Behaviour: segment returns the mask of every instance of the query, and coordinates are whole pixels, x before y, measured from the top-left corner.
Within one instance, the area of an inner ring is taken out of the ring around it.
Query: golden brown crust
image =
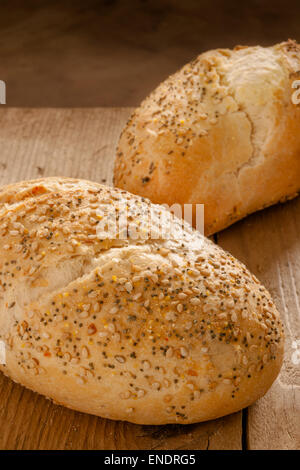
[[[300,190],[300,107],[292,103],[293,81],[300,76],[300,48],[293,40],[269,48],[255,47],[238,47],[234,51],[220,49],[204,53],[161,84],[141,105],[134,113],[122,133],[117,151],[114,180],[116,186],[149,198],[155,203],[205,204],[205,233],[209,235],[226,227],[250,213],[280,201],[295,197]]]
[[[102,219],[97,210],[100,204],[109,204],[110,214],[120,201],[129,205],[129,213],[139,228],[143,219],[142,211],[151,204],[137,196],[87,181],[62,178],[49,178],[6,186],[0,192],[0,339],[6,343],[7,364],[0,369],[15,381],[70,408],[105,417],[145,424],[188,423],[211,419],[239,410],[263,395],[275,379],[280,369],[283,353],[283,334],[278,312],[269,294],[241,263],[193,230],[187,228],[181,240],[149,239],[101,240],[96,236],[97,218]]]

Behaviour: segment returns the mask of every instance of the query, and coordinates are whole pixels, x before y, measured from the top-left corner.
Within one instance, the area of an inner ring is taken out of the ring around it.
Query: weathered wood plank
[[[115,147],[119,133],[130,113],[130,108],[55,109],[40,109],[2,108],[0,114],[0,185],[24,179],[36,178],[44,176],[56,176],[60,175],[90,179],[92,178],[99,182],[106,181],[110,184],[114,160]]]
[[[272,293],[285,325],[286,340],[285,359],[280,376],[266,395],[248,410],[247,442],[250,449],[299,449],[300,445],[300,235],[300,197],[283,205],[278,205],[255,214],[218,235],[219,244],[229,251],[249,267]],[[296,350],[298,340],[298,354]]]
[[[44,398],[25,389],[0,375],[0,449],[207,449],[240,449],[242,440],[241,412],[212,422],[183,426],[139,426],[131,424],[111,421],[75,412],[53,404]],[[115,146],[120,132],[130,113],[130,108],[116,109],[105,108],[83,109],[19,109],[8,108],[0,110],[0,185],[20,180],[46,176],[60,175],[84,178],[111,183]]]

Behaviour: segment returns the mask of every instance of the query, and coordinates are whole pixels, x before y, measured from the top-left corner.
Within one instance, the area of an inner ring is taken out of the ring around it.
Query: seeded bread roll
[[[292,96],[296,91],[292,86],[293,82],[300,77],[300,48],[296,42],[290,41],[269,48],[255,47],[238,47],[233,50],[221,49],[206,52],[162,83],[141,105],[133,114],[122,134],[118,146],[114,177],[115,186],[149,198],[155,203],[205,204],[205,233],[209,235],[225,228],[248,214],[280,201],[295,197],[300,190],[300,107],[292,103]]]
[[[160,215],[167,215],[166,210],[130,193],[87,181],[62,178],[48,178],[5,186],[0,192],[0,339],[6,344],[6,363],[0,369],[15,381],[70,408],[112,419],[125,420],[142,424],[188,423],[216,418],[236,411],[251,404],[268,390],[280,370],[283,354],[283,338],[282,325],[276,308],[268,292],[242,264],[193,229],[186,227],[179,240],[145,237],[144,218],[150,208]],[[136,237],[106,239],[99,227],[100,221],[105,228],[115,210],[117,214],[121,203],[128,207],[128,234],[137,228]],[[157,225],[154,218],[151,228],[157,236]],[[171,229],[179,223],[179,219],[171,219]]]

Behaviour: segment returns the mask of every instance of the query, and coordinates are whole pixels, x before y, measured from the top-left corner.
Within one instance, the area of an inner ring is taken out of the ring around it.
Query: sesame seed
[[[84,358],[88,358],[89,356],[89,352],[88,348],[84,346],[81,351],[82,351],[82,357]]]
[[[132,289],[133,291],[133,286],[131,282],[129,281],[125,283],[125,287],[128,293],[131,293]]]
[[[182,357],[187,357],[188,353],[189,352],[185,349],[187,348],[181,347],[180,349],[180,353]]]
[[[159,390],[161,386],[159,382],[153,382],[152,387],[152,389],[157,390]]]
[[[173,348],[171,347],[169,347],[166,352],[166,356],[167,358],[171,358],[173,355]]]
[[[120,398],[123,399],[129,399],[131,395],[131,392],[129,391],[124,391],[126,392],[121,392],[119,395]]]
[[[142,362],[142,363],[144,370],[149,370],[151,367],[151,365],[149,361],[146,360]]]
[[[231,380],[227,378],[225,378],[224,380],[223,378],[223,383],[228,385],[231,384]]]
[[[121,363],[125,363],[126,361],[125,357],[124,356],[116,355],[115,358],[117,362]]]

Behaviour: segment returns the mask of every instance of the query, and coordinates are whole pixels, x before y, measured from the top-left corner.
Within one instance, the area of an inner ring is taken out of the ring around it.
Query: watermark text
[[[2,80],[0,80],[0,104],[1,104],[5,105],[6,103],[6,85],[4,81]]]

